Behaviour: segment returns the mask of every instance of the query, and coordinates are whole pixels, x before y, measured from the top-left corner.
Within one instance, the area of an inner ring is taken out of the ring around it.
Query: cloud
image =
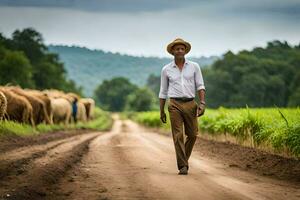
[[[89,11],[114,12],[126,12],[149,11],[159,11],[179,8],[181,7],[190,6],[196,3],[210,1],[208,0],[203,0],[199,1],[195,0],[180,1],[172,0],[174,1],[166,0],[107,0],[87,0],[89,1],[83,0],[12,0],[0,0],[0,5],[4,6],[25,7],[50,7],[65,8],[82,10]]]
[[[29,0],[25,1],[15,0],[0,0],[0,31],[8,36],[15,30],[30,27],[34,27],[43,34],[46,43],[78,45],[110,51],[138,55],[152,55],[167,56],[165,45],[176,37],[182,37],[193,44],[191,55],[219,55],[230,49],[235,52],[242,49],[247,49],[257,46],[261,46],[274,39],[287,40],[293,44],[299,44],[300,26],[297,26],[299,21],[299,0],[287,0],[283,1],[275,0],[207,0],[197,1],[189,0],[185,1],[159,0],[148,1],[144,0],[92,0],[86,1],[72,0],[53,0],[49,1],[41,0]]]
[[[201,6],[207,7],[207,6],[222,13],[244,15],[269,14],[280,14],[300,17],[300,0],[224,0],[184,0],[186,1],[178,0],[87,0],[16,0],[0,0],[0,6],[23,7],[38,7],[61,8],[75,9],[80,10],[96,12],[151,12],[178,9],[189,7],[200,7],[199,11],[201,11]]]
[[[300,17],[300,1],[298,0],[287,0],[283,1],[277,0],[253,0],[245,2],[244,1],[240,1],[232,0],[227,3],[227,5],[224,5],[224,12],[230,13],[228,12],[230,12],[236,15],[245,16],[258,16],[256,15],[265,16],[279,16],[284,17],[288,16],[295,17]]]

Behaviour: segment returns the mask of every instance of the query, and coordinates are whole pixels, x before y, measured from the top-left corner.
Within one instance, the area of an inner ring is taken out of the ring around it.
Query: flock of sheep
[[[30,124],[34,126],[41,123],[51,124],[55,123],[56,124],[63,122],[64,124],[68,124],[72,122],[72,111],[73,113],[72,104],[76,98],[77,100],[77,111],[76,115],[78,121],[82,121],[84,122],[93,118],[93,112],[95,105],[95,101],[90,98],[80,98],[80,96],[74,93],[65,93],[61,91],[55,90],[43,90],[43,91],[28,89],[23,89],[19,87],[15,86],[0,86],[0,120],[9,120]]]

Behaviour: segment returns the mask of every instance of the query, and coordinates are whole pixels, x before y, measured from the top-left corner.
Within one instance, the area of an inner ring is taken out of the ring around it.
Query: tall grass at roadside
[[[204,116],[199,118],[199,125],[200,133],[204,135],[209,135],[211,139],[221,137],[234,139],[239,144],[247,144],[253,147],[266,149],[268,148],[275,152],[282,153],[299,157],[300,155],[300,108],[270,108],[252,109],[248,108],[238,109],[232,109],[220,108],[215,110],[211,109],[207,109]],[[160,114],[156,111],[151,112],[131,113],[130,117],[137,122],[150,127],[157,127],[166,129],[170,128],[170,123],[164,124],[160,122]]]

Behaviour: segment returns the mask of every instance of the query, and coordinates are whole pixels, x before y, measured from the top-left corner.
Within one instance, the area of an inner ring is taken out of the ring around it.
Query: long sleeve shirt
[[[163,99],[172,98],[179,98],[183,97],[190,98],[195,98],[195,92],[205,88],[201,70],[198,64],[194,62],[186,60],[181,72],[178,67],[174,61],[168,64],[163,67],[161,73],[161,83],[160,87],[159,98]]]

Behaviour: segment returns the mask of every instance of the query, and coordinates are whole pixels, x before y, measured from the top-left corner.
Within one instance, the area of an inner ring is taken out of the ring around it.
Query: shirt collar
[[[176,67],[175,60],[173,60],[172,65],[172,67]],[[188,65],[189,63],[189,62],[186,58],[185,61],[184,65]]]

